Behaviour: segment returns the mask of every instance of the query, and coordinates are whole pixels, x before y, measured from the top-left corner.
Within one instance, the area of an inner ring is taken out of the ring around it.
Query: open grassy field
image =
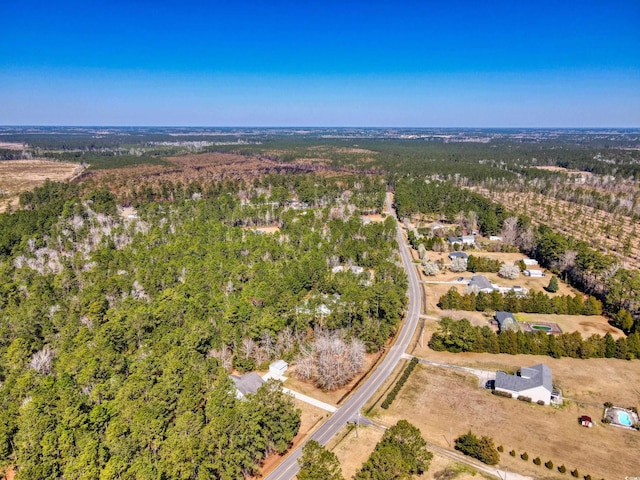
[[[427,441],[448,448],[454,438],[470,430],[477,434],[493,437],[497,445],[503,445],[506,452],[514,448],[518,454],[528,452],[529,461],[510,457],[507,453],[501,454],[501,465],[512,471],[538,478],[568,478],[569,473],[563,475],[532,463],[532,459],[539,455],[543,461],[552,460],[556,466],[562,464],[571,469],[577,467],[582,475],[591,474],[593,478],[611,479],[637,475],[640,467],[640,433],[599,424],[602,411],[601,404],[571,403],[561,408],[547,407],[494,396],[487,390],[477,388],[476,378],[470,374],[434,367],[421,365],[414,372],[388,411],[376,407],[372,412],[375,418],[388,425],[405,417],[418,427]],[[565,359],[549,362],[547,357],[513,356],[507,366],[532,365],[543,361],[553,369],[555,380],[562,385],[566,393],[589,400],[606,398],[614,402],[637,403],[640,374],[636,364],[617,360],[598,361]],[[482,357],[488,363],[502,362],[507,355],[486,356],[465,359],[475,367],[482,363]],[[599,423],[591,429],[582,428],[578,423],[579,415],[589,415]]]
[[[2,194],[0,197],[0,212],[4,211],[10,206],[12,207],[17,206],[19,194],[41,185],[48,179],[52,181],[63,181],[72,177],[83,169],[76,163],[70,163],[41,160],[9,160],[5,161],[0,161],[0,191]]]

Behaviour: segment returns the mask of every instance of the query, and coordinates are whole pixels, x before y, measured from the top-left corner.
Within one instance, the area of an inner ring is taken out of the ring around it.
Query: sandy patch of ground
[[[370,221],[375,223],[384,222],[386,218],[386,214],[384,217],[380,214],[373,214],[369,215],[361,215],[361,219],[364,220],[366,219]]]
[[[254,231],[263,233],[268,234],[272,234],[280,231],[280,228],[277,226],[266,226],[262,227],[248,227],[247,229]]]
[[[577,175],[586,177],[591,176],[594,174],[592,172],[588,172],[584,171],[567,169],[562,167],[554,166],[535,166],[531,168],[542,170],[562,172],[571,175]]]
[[[82,169],[77,163],[68,163],[43,160],[13,160],[9,161],[0,161],[0,191],[4,194],[0,199],[0,212],[5,211],[8,206],[17,206],[19,194],[32,189],[43,184],[48,179],[52,181],[63,181],[72,177]]]
[[[419,428],[427,441],[447,448],[456,437],[470,430],[479,435],[488,435],[505,448],[505,453],[514,448],[518,454],[528,452],[528,461],[502,453],[500,465],[516,472],[538,478],[567,477],[532,463],[533,458],[539,455],[543,462],[551,459],[556,466],[564,463],[568,469],[578,468],[582,475],[590,474],[595,478],[621,478],[638,474],[637,452],[640,448],[640,433],[599,424],[603,409],[600,403],[594,405],[570,403],[562,408],[547,407],[494,396],[487,390],[477,388],[476,378],[470,374],[429,366],[419,365],[388,411],[376,408],[373,413],[383,423],[389,425],[405,417]],[[638,400],[637,386],[640,376],[638,369],[626,367],[630,362],[609,359],[585,360],[561,359],[553,362],[547,357],[526,356],[528,361],[519,360],[516,365],[532,365],[543,361],[552,368],[555,380],[567,393],[604,399],[624,398],[623,406]],[[578,425],[579,415],[590,415],[598,424],[589,430]],[[586,382],[592,392],[588,393],[575,391],[573,386]],[[494,363],[497,357],[511,357],[511,362],[522,356],[489,356]],[[635,386],[627,385],[631,380]],[[615,461],[611,460],[614,451]]]
[[[358,429],[358,438],[355,437],[355,428],[352,426],[347,426],[342,429],[332,440],[327,446],[331,450],[335,453],[340,462],[344,478],[351,478],[367,459],[384,433],[382,429],[374,427],[368,427],[360,426]]]
[[[0,149],[1,149],[22,150],[26,148],[26,145],[22,144],[23,143],[11,142],[0,142]]]

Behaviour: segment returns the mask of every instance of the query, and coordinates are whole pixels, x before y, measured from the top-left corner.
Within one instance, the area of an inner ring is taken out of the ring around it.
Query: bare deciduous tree
[[[511,279],[517,279],[520,274],[520,269],[518,265],[512,264],[508,264],[504,263],[506,264],[502,264],[499,270],[498,275],[504,278]]]
[[[518,221],[517,217],[510,217],[505,219],[501,233],[502,241],[507,245],[513,245],[516,243],[518,232]]]
[[[212,358],[216,358],[225,369],[230,370],[232,366],[233,354],[231,350],[225,345],[223,345],[220,350],[213,349],[208,352],[207,357]]]
[[[257,345],[253,339],[249,338],[245,338],[242,340],[241,347],[241,351],[245,359],[248,359],[253,357],[254,353],[254,351],[257,347]]]
[[[458,257],[454,258],[451,262],[450,269],[453,272],[463,272],[467,270],[467,259]]]
[[[54,356],[53,350],[49,346],[45,346],[44,348],[37,352],[33,354],[32,358],[29,365],[31,368],[39,373],[47,375],[51,372],[52,363]]]
[[[314,341],[302,351],[296,360],[296,375],[300,378],[307,379],[314,378],[315,383],[318,387],[328,390],[334,390],[346,384],[363,368],[365,359],[365,344],[356,338],[346,342],[341,331],[331,331],[316,329],[314,333]]]
[[[575,264],[577,256],[577,251],[573,250],[566,250],[560,257],[558,264],[558,268],[563,272],[571,269]]]
[[[535,234],[532,226],[529,226],[525,229],[520,231],[517,242],[517,246],[522,250],[526,252],[530,252],[534,248],[535,244]]]
[[[439,274],[439,267],[437,263],[432,261],[428,261],[424,263],[424,273],[429,276],[435,276],[438,272]]]

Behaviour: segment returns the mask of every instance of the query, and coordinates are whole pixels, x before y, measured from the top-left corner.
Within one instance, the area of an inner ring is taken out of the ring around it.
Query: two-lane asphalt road
[[[420,288],[416,272],[406,243],[398,225],[396,236],[403,265],[408,278],[408,301],[407,314],[401,329],[388,353],[369,378],[365,380],[362,384],[329,419],[316,430],[309,438],[315,440],[324,446],[349,420],[354,418],[368,400],[381,386],[397,365],[407,348],[415,330],[420,313]],[[266,476],[266,480],[291,480],[299,470],[298,460],[301,455],[302,445],[300,445],[285,458],[270,474]],[[389,194],[386,200],[388,209],[395,218],[395,213],[392,209]]]

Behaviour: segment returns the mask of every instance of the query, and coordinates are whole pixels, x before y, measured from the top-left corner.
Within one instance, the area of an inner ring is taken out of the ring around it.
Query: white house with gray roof
[[[531,398],[532,402],[542,401],[546,405],[550,405],[553,390],[551,369],[542,363],[531,367],[523,367],[515,375],[510,375],[504,372],[497,372],[495,383],[495,390],[511,394],[514,397],[522,396]]]
[[[489,280],[488,278],[482,275],[473,275],[468,285],[468,291],[475,293],[480,292],[489,293],[493,292],[496,288]]]

